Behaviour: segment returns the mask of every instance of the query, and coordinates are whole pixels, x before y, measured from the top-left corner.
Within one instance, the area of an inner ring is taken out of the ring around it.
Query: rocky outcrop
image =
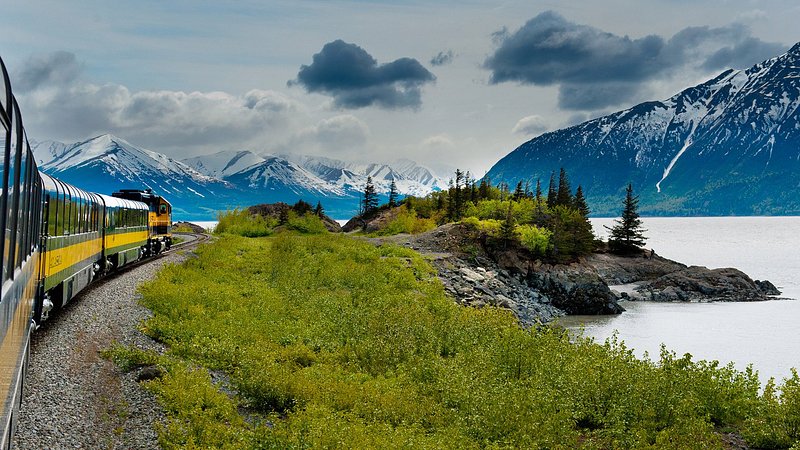
[[[537,323],[546,323],[566,313],[553,305],[549,297],[529,285],[524,278],[500,268],[492,261],[484,257],[468,258],[464,259],[450,255],[437,257],[432,262],[437,270],[446,292],[462,305],[480,308],[489,305],[507,309],[513,312],[523,326],[530,326]]]
[[[686,265],[656,255],[651,249],[635,255],[621,256],[608,253],[596,253],[589,256],[585,259],[585,263],[605,281],[610,285],[620,285],[651,280],[686,268]]]
[[[553,305],[571,315],[619,314],[625,310],[617,302],[617,297],[609,288],[607,283],[589,266],[583,261],[570,264],[544,264],[538,260],[528,258],[524,252],[514,248],[497,252],[492,255],[500,267],[523,276],[529,287],[542,293],[550,299]]]
[[[617,303],[617,296],[611,291],[606,283],[596,274],[590,271],[586,271],[583,263],[572,266],[559,265],[542,267],[538,270],[530,273],[527,278],[530,285],[547,295],[550,299],[553,305],[571,315],[591,315],[618,314],[623,312],[624,308]]]
[[[368,214],[359,215],[352,218],[342,227],[342,231],[349,233],[355,231],[364,231],[368,233],[377,231],[384,228],[390,222],[397,217],[401,207],[397,207],[389,208],[387,204]]]
[[[755,281],[739,270],[733,268],[709,269],[705,267],[692,266],[665,275],[651,281],[645,282],[637,288],[637,292],[641,294],[641,299],[655,301],[731,301],[742,302],[767,300],[769,295],[777,295],[781,293],[769,281]]]
[[[769,295],[779,295],[780,291],[769,281],[755,281],[739,270],[731,268],[713,269],[697,266],[690,267],[656,255],[651,251],[644,251],[638,255],[624,256],[602,253],[592,255],[586,259],[586,264],[610,285],[636,284],[621,295],[624,299],[667,302],[674,301],[754,301],[767,300]]]

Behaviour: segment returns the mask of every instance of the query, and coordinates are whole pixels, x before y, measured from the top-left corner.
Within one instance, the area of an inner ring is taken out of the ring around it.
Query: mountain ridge
[[[355,215],[358,209],[361,192],[368,176],[376,175],[375,187],[384,197],[388,194],[390,179],[397,177],[398,190],[401,194],[424,195],[437,188],[441,181],[425,168],[407,160],[398,171],[378,162],[364,165],[319,157],[293,157],[316,162],[312,170],[285,157],[273,155],[259,155],[248,150],[224,151],[179,161],[157,152],[138,147],[123,139],[109,134],[104,134],[79,142],[68,144],[53,141],[31,141],[31,146],[40,170],[84,189],[107,194],[122,188],[144,189],[149,188],[165,196],[172,202],[176,217],[180,219],[215,220],[217,211],[263,203],[283,202],[293,203],[301,199],[313,203],[320,201],[330,214],[343,218]],[[405,173],[416,174],[429,183],[418,182]],[[331,171],[339,173],[339,177],[331,177]]]

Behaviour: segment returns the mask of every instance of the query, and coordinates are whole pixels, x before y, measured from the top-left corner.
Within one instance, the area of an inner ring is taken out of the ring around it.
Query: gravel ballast
[[[140,331],[139,326],[151,313],[138,303],[137,286],[153,277],[164,264],[180,262],[184,257],[184,251],[177,250],[153,261],[112,276],[89,287],[62,310],[57,311],[32,337],[30,362],[18,424],[13,443],[15,449],[150,449],[159,448],[154,424],[163,421],[163,413],[152,395],[140,387],[136,380],[137,372],[123,373],[111,362],[103,358],[99,352],[112,346],[115,342],[161,352],[163,348]]]

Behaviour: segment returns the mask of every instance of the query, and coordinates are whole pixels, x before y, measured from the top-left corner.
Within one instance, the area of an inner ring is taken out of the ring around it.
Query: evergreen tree
[[[378,198],[377,193],[373,184],[371,176],[368,176],[364,191],[363,190],[362,210],[364,215],[368,215],[377,209],[378,205]]]
[[[639,216],[638,209],[639,198],[633,194],[632,184],[629,183],[626,192],[622,214],[620,219],[615,220],[615,224],[612,228],[606,227],[610,232],[609,241],[609,248],[616,253],[634,253],[643,247],[646,241],[644,234],[646,230],[642,228],[642,222]]]
[[[507,212],[505,220],[501,223],[500,230],[500,237],[503,241],[504,247],[511,241],[515,238],[515,222],[512,209],[512,203],[509,203]]]
[[[478,196],[479,200],[486,200],[490,199],[490,190],[491,182],[488,177],[481,178],[480,184],[478,190]]]
[[[390,185],[390,189],[388,203],[389,207],[393,207],[397,206],[397,198],[398,196],[396,183],[395,182],[393,178]]]
[[[547,202],[547,207],[552,208],[556,205],[557,193],[555,183],[555,177],[554,172],[551,172],[551,175],[548,189]]]
[[[523,185],[522,181],[519,181],[516,186],[515,190],[512,196],[512,200],[518,201],[523,198],[525,194],[524,195]]]
[[[314,214],[320,218],[322,218],[324,211],[320,201],[319,200],[314,210]]]
[[[537,203],[541,203],[543,196],[540,179],[537,179],[535,195],[535,199]]]
[[[573,206],[581,212],[582,216],[588,219],[590,212],[589,208],[584,196],[583,191],[581,186],[579,185],[576,192],[573,203]]]
[[[530,181],[528,180],[526,180],[524,189],[523,194],[525,198],[532,198],[532,194],[530,190]]]
[[[572,205],[572,200],[571,189],[568,177],[565,169],[561,167],[560,171],[559,180],[555,204],[557,205],[570,206]]]
[[[575,238],[577,242],[577,249],[582,253],[586,253],[591,252],[594,248],[595,237],[592,225],[589,219],[590,210],[584,196],[582,186],[579,185],[573,200],[573,208],[579,212],[581,220],[576,225],[576,229]]]
[[[297,213],[297,215],[301,216],[307,213],[312,211],[312,206],[308,203],[301,199],[292,206],[292,210]]]

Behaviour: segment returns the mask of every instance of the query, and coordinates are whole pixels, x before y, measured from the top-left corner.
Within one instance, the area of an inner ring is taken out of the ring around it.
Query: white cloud
[[[135,143],[161,151],[169,150],[172,156],[181,157],[223,149],[250,147],[268,140],[290,137],[301,126],[297,123],[304,119],[304,108],[300,103],[281,93],[265,90],[252,90],[240,96],[222,92],[147,91],[131,92],[127,87],[116,84],[95,84],[84,80],[72,71],[69,77],[55,78],[46,64],[63,64],[65,57],[61,51],[56,57],[31,60],[33,71],[40,74],[37,82],[26,86],[26,95],[20,97],[28,134],[35,138],[53,138],[71,142],[104,133],[117,134]],[[40,136],[37,130],[47,130],[48,136]],[[73,58],[65,58],[74,63],[69,67],[78,67]],[[328,127],[335,127],[335,121]]]
[[[422,146],[428,148],[432,150],[436,150],[451,149],[456,146],[452,138],[446,134],[439,134],[425,138],[422,142]]]
[[[535,136],[547,131],[549,127],[541,116],[537,115],[531,115],[522,118],[516,123],[512,130],[512,133],[525,135],[528,136]]]

